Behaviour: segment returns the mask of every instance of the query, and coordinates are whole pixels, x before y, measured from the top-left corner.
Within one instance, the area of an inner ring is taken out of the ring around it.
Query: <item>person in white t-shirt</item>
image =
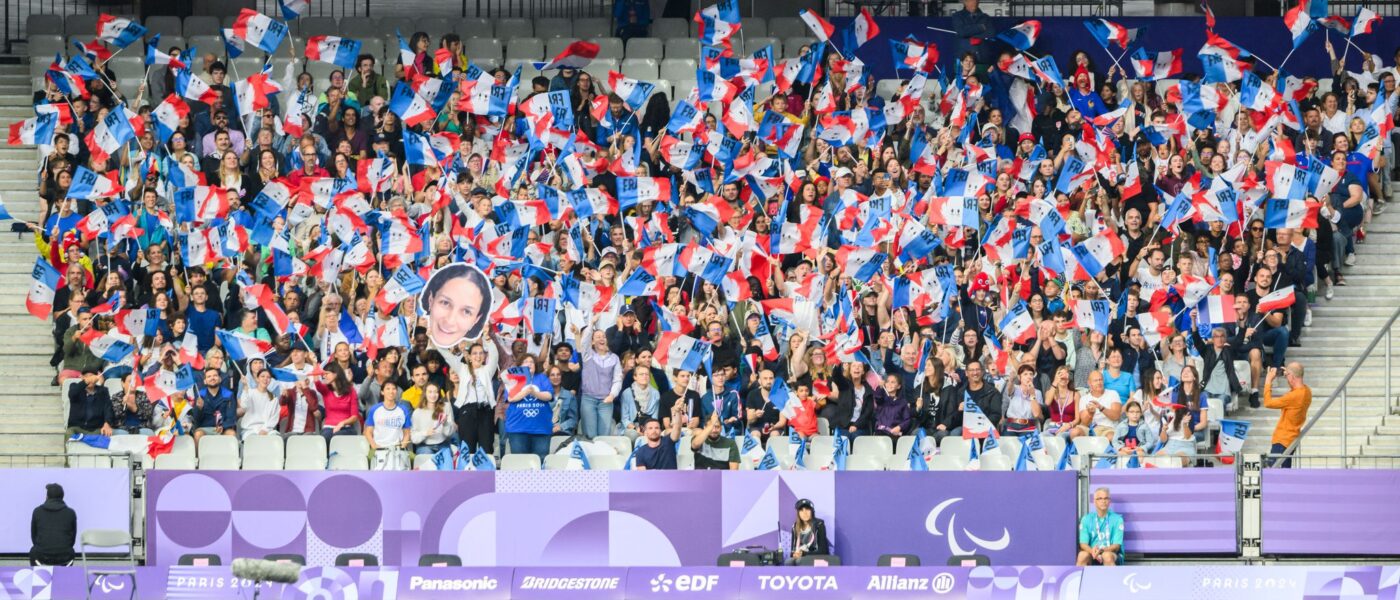
[[[1086,419],[1085,412],[1092,425],[1092,434],[1107,437],[1112,436],[1119,420],[1122,416],[1123,407],[1121,398],[1116,391],[1105,388],[1102,372],[1096,370],[1090,374],[1088,379],[1089,387],[1088,391],[1080,395],[1078,409],[1081,415],[1080,422]]]
[[[280,415],[280,402],[275,398],[270,390],[272,375],[270,370],[264,368],[254,376],[255,384],[244,388],[239,397],[237,409],[239,431],[243,439],[259,435],[266,435],[278,433],[278,423]]]
[[[408,405],[398,401],[400,391],[397,384],[390,380],[382,384],[381,391],[382,400],[368,411],[365,423],[365,435],[371,445],[371,449],[377,451],[397,447],[406,449],[410,445],[411,421]]]

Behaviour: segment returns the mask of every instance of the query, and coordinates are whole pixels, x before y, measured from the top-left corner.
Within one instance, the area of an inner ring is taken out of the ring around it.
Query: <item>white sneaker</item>
[[[1334,286],[1330,284],[1326,286],[1324,294],[1324,298],[1329,301],[1333,300],[1334,294]]]
[[[1313,314],[1311,309],[1307,309],[1305,313],[1305,317],[1303,323],[1305,327],[1310,327],[1312,322],[1312,318]]]
[[[1347,255],[1344,261],[1344,265],[1350,267],[1355,266],[1356,262],[1356,255],[1353,253]]]

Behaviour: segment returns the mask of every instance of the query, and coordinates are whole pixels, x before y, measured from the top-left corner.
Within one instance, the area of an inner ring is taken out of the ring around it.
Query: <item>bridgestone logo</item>
[[[420,576],[413,576],[410,581],[410,590],[437,591],[488,591],[498,589],[499,584],[496,578],[484,576],[479,578],[465,579],[447,579],[427,578]]]
[[[527,576],[521,582],[520,589],[529,590],[615,590],[619,588],[621,578],[615,577],[543,577]]]

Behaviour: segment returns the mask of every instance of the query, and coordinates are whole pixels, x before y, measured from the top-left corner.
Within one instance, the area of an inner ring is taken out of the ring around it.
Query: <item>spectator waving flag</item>
[[[1241,451],[1250,427],[1250,421],[1223,419],[1220,422],[1220,429],[1216,454],[1221,454],[1220,461],[1225,464],[1234,464],[1234,455]]]
[[[964,439],[984,439],[995,434],[995,426],[979,405],[973,400],[969,393],[965,392],[963,403],[963,429],[962,433]]]
[[[120,48],[124,48],[145,36],[147,31],[145,27],[129,19],[113,16],[105,13],[100,15],[96,27],[96,32],[99,39]]]
[[[342,37],[325,35],[310,36],[306,41],[305,56],[308,60],[330,63],[347,70],[353,68],[361,50],[362,45],[360,41]]]
[[[569,456],[569,468],[574,469],[591,470],[591,465],[587,453],[577,438],[572,443]]]
[[[157,66],[165,66],[171,68],[185,68],[188,66],[177,57],[174,57],[158,49],[160,34],[156,34],[146,43],[144,63],[146,67]]]
[[[52,313],[54,298],[63,276],[41,256],[37,258],[32,273],[32,282],[26,298],[26,307],[30,314],[41,320],[47,320]]]
[[[1027,51],[1036,43],[1041,30],[1041,23],[1037,20],[1028,20],[998,34],[995,38],[1021,51]]]
[[[616,71],[608,71],[608,85],[615,95],[621,98],[632,111],[640,111],[651,97],[656,86],[651,83],[629,78]]]
[[[1212,325],[1223,325],[1236,322],[1237,317],[1234,308],[1234,296],[1230,295],[1214,294],[1208,296],[1202,300],[1199,309],[1199,317],[1202,323]]]
[[[741,22],[738,0],[721,0],[714,5],[702,9],[694,16],[694,21],[700,25],[699,32],[701,44],[714,46],[727,45],[728,41],[740,30]]]
[[[236,36],[270,54],[274,53],[288,33],[287,26],[283,23],[275,20],[252,9],[243,8],[235,21],[232,28]]]

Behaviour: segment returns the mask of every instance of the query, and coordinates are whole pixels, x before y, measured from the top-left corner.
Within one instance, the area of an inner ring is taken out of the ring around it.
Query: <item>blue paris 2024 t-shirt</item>
[[[517,402],[509,403],[506,411],[505,424],[505,433],[540,434],[550,434],[553,430],[553,417],[551,401],[542,400],[532,392]],[[553,394],[554,390],[546,375],[542,374],[534,374],[529,384],[534,386],[538,391]]]

